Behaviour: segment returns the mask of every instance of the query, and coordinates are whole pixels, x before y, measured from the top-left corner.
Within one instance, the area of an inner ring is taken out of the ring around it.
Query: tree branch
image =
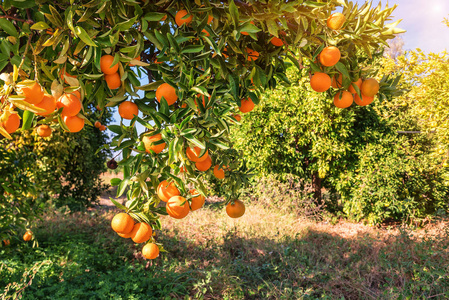
[[[0,18],[2,18],[14,20],[20,22],[31,24],[33,24],[35,23],[31,20],[27,20],[18,18],[13,16],[5,15],[1,15]]]

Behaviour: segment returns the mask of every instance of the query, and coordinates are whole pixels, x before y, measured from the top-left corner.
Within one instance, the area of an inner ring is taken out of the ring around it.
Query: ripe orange
[[[245,113],[249,112],[253,110],[255,105],[250,97],[246,98],[248,99],[242,99],[241,102],[241,106],[239,108],[240,112]]]
[[[249,48],[246,48],[246,53],[247,51],[248,56],[247,60],[250,61],[254,61],[258,59],[259,57],[259,52],[256,51]]]
[[[20,126],[20,118],[18,114],[10,114],[7,120],[2,123],[2,125],[6,131],[10,134],[16,131]]]
[[[147,259],[154,259],[158,257],[159,255],[159,248],[156,244],[152,243],[147,243],[142,249],[142,255]]]
[[[157,88],[156,93],[156,97],[158,102],[160,103],[162,98],[163,96],[169,105],[173,104],[177,101],[178,97],[176,93],[176,89],[169,84],[167,83],[163,83]]]
[[[353,94],[356,94],[357,93],[353,85],[354,84],[360,89],[361,89],[362,81],[362,80],[360,77],[356,82],[352,82],[349,88],[349,92]]]
[[[332,29],[334,30],[338,30],[342,27],[346,20],[346,18],[342,13],[336,12],[338,13],[334,13],[328,17],[327,22],[327,26]]]
[[[105,74],[113,74],[117,72],[118,71],[119,65],[118,63],[113,66],[112,65],[114,58],[114,56],[110,55],[103,55],[100,59],[100,65],[101,71]]]
[[[101,130],[99,131],[104,131],[108,128],[104,125],[101,125],[99,129]]]
[[[238,218],[242,216],[245,212],[245,206],[242,201],[238,200],[235,200],[233,205],[231,201],[226,207],[226,212],[230,218]]]
[[[207,34],[206,35],[206,37],[210,36],[209,32],[205,29],[203,29],[202,32],[203,33]]]
[[[46,110],[43,112],[37,113],[37,115],[43,116],[47,116],[55,111],[56,107],[56,102],[55,98],[51,95],[44,95],[44,96],[41,102],[37,104],[35,104],[35,106]]]
[[[372,78],[367,78],[369,79],[364,80],[361,86],[361,93],[366,96],[370,97],[374,97],[378,92],[380,87],[378,82],[376,79]]]
[[[183,9],[183,10],[178,11],[176,15],[175,16],[175,21],[176,23],[179,27],[183,25],[184,24],[189,25],[191,22],[193,18],[193,16],[187,12],[187,11]],[[184,17],[188,15],[189,15],[188,17],[184,18]]]
[[[23,236],[23,240],[27,242],[31,240],[32,238],[32,233],[31,231],[27,231]]]
[[[359,94],[355,94],[354,99],[357,105],[361,106],[365,106],[371,104],[373,102],[374,98],[375,97],[370,97],[363,94],[362,95],[362,99],[357,95]]]
[[[61,96],[58,100],[57,106],[58,105],[63,108],[62,112],[62,116],[69,116],[69,117],[77,115],[81,110],[82,106],[80,99],[74,93],[68,94],[66,93]]]
[[[204,161],[196,162],[195,165],[198,170],[204,172],[208,170],[211,166],[212,165],[212,161],[210,157],[208,156]]]
[[[332,78],[332,87],[336,89],[338,89],[342,87],[342,75],[340,72],[337,78],[336,78],[335,74]]]
[[[218,179],[224,179],[225,175],[225,173],[223,167],[220,169],[219,170],[219,165],[216,165],[214,168],[214,176]]]
[[[157,192],[158,197],[163,201],[166,202],[172,197],[180,195],[180,192],[173,181],[169,183],[165,180],[158,185]]]
[[[128,214],[124,213],[120,213],[116,215],[115,215],[112,220],[111,222],[111,226],[114,231],[118,233],[124,234],[131,233],[133,229],[134,225],[134,221]]]
[[[155,145],[153,143],[160,141],[162,138],[161,134],[155,134],[157,135],[149,136],[144,136],[142,140],[144,144],[146,152],[151,154],[150,150],[154,151],[157,155],[158,154],[163,151],[166,145],[166,143]]]
[[[100,128],[101,127],[101,123],[98,121],[97,120],[94,124],[94,125],[96,128]]]
[[[43,93],[42,88],[36,81],[34,84],[30,86],[26,86],[21,88],[21,95],[25,97],[25,101],[31,104],[37,104],[41,102],[44,96],[44,91]]]
[[[205,160],[209,157],[208,151],[207,149],[205,153],[203,156],[199,157],[199,156],[201,152],[201,148],[200,148],[196,146],[193,149],[189,147],[189,148],[186,149],[186,154],[189,160],[190,160],[193,162],[201,162]]]
[[[138,108],[138,106],[134,103],[130,101],[125,101],[120,104],[118,109],[120,116],[124,119],[130,120],[134,118],[134,116],[137,116],[139,111]]]
[[[213,20],[213,18],[214,20],[213,15],[208,15],[208,19],[207,24],[210,24]]]
[[[239,123],[241,120],[241,115],[237,114],[235,114],[233,115],[234,119],[236,119]]]
[[[136,58],[133,59],[138,60],[140,61],[141,58],[139,54]],[[130,62],[129,66],[132,66],[130,67],[135,66],[135,65]],[[165,17],[166,19],[166,16]]]
[[[41,126],[37,127],[37,134],[41,137],[49,137],[51,135],[52,131],[52,129],[47,125],[39,125]]]
[[[325,66],[328,67],[333,66],[338,63],[341,57],[341,55],[340,51],[337,47],[333,46],[329,46],[329,47],[324,48],[321,52],[319,56],[320,63]]]
[[[313,90],[317,92],[323,92],[327,91],[330,87],[332,82],[330,76],[325,73],[319,72],[317,72],[311,77],[310,84]]]
[[[191,198],[190,209],[192,211],[202,208],[205,202],[205,197],[197,192],[196,189],[193,189],[188,192],[192,195],[195,195],[199,194],[198,196]]]
[[[246,35],[246,36],[250,34],[247,32],[241,32],[242,35]],[[251,20],[250,24],[254,25],[256,24],[252,21]]]
[[[174,196],[169,199],[166,206],[166,210],[168,214],[172,217],[177,219],[181,219],[187,216],[190,210],[189,205],[187,201],[184,197],[178,196]]]
[[[3,240],[3,242],[5,246],[9,246],[10,244],[10,240]]]
[[[65,116],[64,115],[63,120],[65,124],[68,128],[70,132],[78,132],[82,130],[84,126],[85,122],[84,119],[81,118],[77,116],[73,116],[69,117],[70,116]]]
[[[284,42],[282,41],[283,40],[277,37],[273,37],[270,41],[272,45],[273,44],[275,46],[279,47],[284,45]]]
[[[131,239],[136,243],[143,243],[149,240],[152,235],[153,232],[151,226],[146,223],[143,222],[135,224],[131,232]]]
[[[350,92],[346,91],[344,91],[340,99],[340,92],[337,93],[334,97],[334,105],[339,108],[346,108],[352,105],[354,96]]]
[[[116,73],[110,74],[106,74],[104,77],[105,80],[109,88],[112,90],[119,88],[121,85],[121,78],[118,72]]]

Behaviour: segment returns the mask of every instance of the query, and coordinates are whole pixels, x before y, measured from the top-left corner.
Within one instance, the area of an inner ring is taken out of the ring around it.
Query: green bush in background
[[[430,155],[434,142],[429,136],[400,134],[398,130],[404,130],[403,121],[408,120],[406,131],[417,127],[401,106],[390,106],[391,99],[380,102],[378,98],[369,107],[360,107],[355,105],[343,110],[335,107],[328,96],[311,91],[306,74],[298,74],[297,70],[290,69],[288,73],[289,79],[293,83],[291,87],[278,86],[277,90],[265,94],[261,103],[254,111],[244,116],[240,127],[232,133],[237,149],[244,151],[250,167],[254,167],[260,176],[275,175],[276,179],[285,180],[285,174],[291,174],[312,183],[313,196],[318,205],[322,200],[322,187],[334,196],[326,197],[326,207],[333,212],[342,211],[351,219],[358,221],[363,219],[372,224],[395,220],[410,220],[424,217],[447,210],[448,187],[444,184],[444,174],[435,170],[442,160]],[[395,119],[392,115],[401,116]]]

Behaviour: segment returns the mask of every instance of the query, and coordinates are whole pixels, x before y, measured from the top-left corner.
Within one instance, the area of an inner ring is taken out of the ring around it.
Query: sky
[[[404,42],[404,50],[411,50],[419,48],[425,52],[439,52],[445,50],[449,50],[449,28],[442,23],[444,17],[449,18],[449,0],[388,0],[389,8],[398,3],[398,6],[393,13],[393,21],[400,19],[404,20],[397,26],[408,31],[401,36]],[[366,0],[356,0],[360,4],[366,3]],[[379,2],[379,0],[373,0],[374,8]],[[383,8],[388,1],[381,1]]]
[[[400,36],[404,41],[404,50],[411,50],[419,48],[425,52],[439,52],[445,50],[449,50],[449,28],[442,23],[444,17],[449,18],[449,0],[388,0],[389,8],[398,3],[398,6],[393,13],[392,23],[400,18],[404,20],[397,26],[408,31]],[[121,121],[116,109],[114,113],[115,125]],[[373,0],[373,7],[378,6],[379,0]],[[144,128],[138,124],[138,133],[142,132]],[[367,0],[354,0],[361,5]],[[388,1],[381,1],[383,9]],[[124,124],[130,124],[125,119]],[[142,82],[143,85],[148,82]]]

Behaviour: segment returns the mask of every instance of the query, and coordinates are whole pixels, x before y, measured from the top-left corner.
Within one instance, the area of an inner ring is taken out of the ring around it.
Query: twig
[[[13,16],[5,15],[4,15],[0,16],[0,18],[2,18],[9,19],[21,22],[30,24],[34,24],[34,21],[30,20],[21,19]]]

